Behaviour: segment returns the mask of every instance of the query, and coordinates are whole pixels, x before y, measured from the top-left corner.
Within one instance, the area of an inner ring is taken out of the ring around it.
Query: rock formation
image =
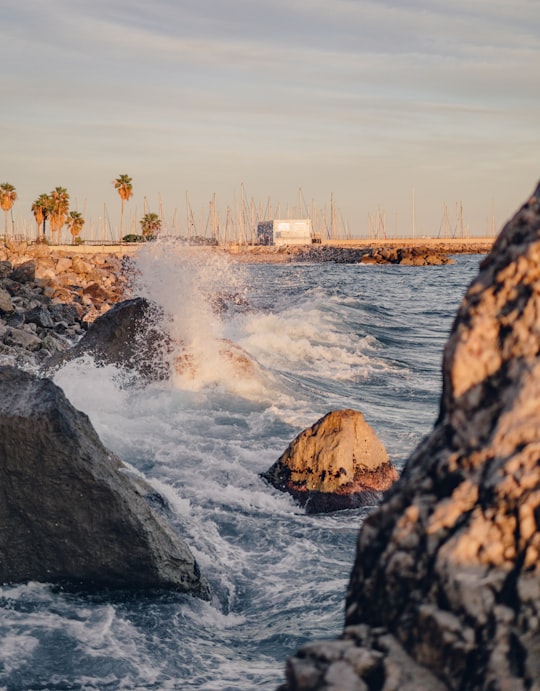
[[[452,259],[448,257],[447,251],[434,247],[421,246],[405,247],[379,246],[375,245],[361,248],[332,246],[328,245],[312,245],[306,246],[275,247],[276,252],[287,252],[290,256],[290,261],[305,262],[319,262],[412,265],[416,266],[439,265],[453,263]],[[265,247],[267,253],[270,249]]]
[[[106,312],[120,297],[127,278],[119,258],[97,254],[89,255],[83,260],[73,252],[56,252],[43,244],[9,243],[0,245],[0,362],[25,367],[41,363],[52,355],[70,348],[84,333],[88,326],[98,316]]]
[[[278,489],[288,492],[305,508],[307,513],[326,512],[373,504],[380,500],[382,491],[387,490],[398,477],[397,472],[390,462],[386,450],[360,412],[348,409],[329,413],[296,437],[279,459],[263,476],[269,482]]]
[[[41,379],[10,366],[1,366],[0,372],[0,582],[20,582],[34,580],[85,589],[108,588],[169,588],[207,598],[207,587],[191,551],[173,530],[159,509],[162,500],[144,481],[134,476],[120,460],[104,448],[86,415],[74,409],[60,389],[47,379]]]
[[[504,228],[461,304],[444,352],[443,389],[439,418],[430,436],[412,453],[400,480],[359,532],[357,554],[347,595],[345,629],[341,639],[307,646],[288,662],[286,691],[369,689],[463,689],[539,689],[540,665],[540,184],[534,195]]]
[[[375,247],[367,249],[360,259],[360,262],[364,264],[397,264],[406,266],[425,266],[451,264],[455,261],[448,257],[446,253],[433,248],[417,246],[413,247]]]
[[[67,351],[54,355],[45,362],[44,371],[51,371],[69,361],[87,354],[91,355],[97,364],[119,366],[128,371],[133,371],[146,380],[157,380],[169,378],[171,371],[171,364],[168,356],[172,347],[171,339],[161,327],[162,314],[158,306],[144,298],[138,297],[117,303],[108,311],[93,322],[78,343]]]

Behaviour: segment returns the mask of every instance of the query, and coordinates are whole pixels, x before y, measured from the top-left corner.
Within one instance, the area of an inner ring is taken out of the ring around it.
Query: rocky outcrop
[[[388,264],[422,266],[431,265],[440,265],[454,263],[445,250],[434,247],[420,246],[407,247],[403,246],[379,246],[375,244],[369,247],[358,248],[323,245],[280,247],[276,248],[278,252],[283,251],[289,253],[291,261],[378,264]]]
[[[85,589],[108,588],[169,588],[207,598],[207,587],[191,551],[173,530],[163,513],[163,501],[144,481],[137,477],[116,457],[104,448],[86,416],[73,408],[60,389],[47,379],[41,379],[12,367],[2,366],[0,370],[0,570],[0,582],[22,582],[34,580]]]
[[[397,472],[390,462],[385,448],[361,413],[350,409],[331,412],[297,436],[278,460],[263,476],[273,486],[292,495],[308,513],[329,512],[373,504],[380,500],[382,492],[388,489],[398,477]]]
[[[450,264],[454,263],[454,260],[448,257],[446,252],[433,248],[418,246],[412,247],[375,247],[367,249],[360,259],[361,264],[394,264],[408,266],[426,266]]]
[[[138,374],[145,380],[159,380],[166,379],[171,375],[172,369],[169,355],[172,348],[172,340],[161,327],[162,313],[158,306],[144,298],[139,297],[119,302],[93,322],[78,343],[68,350],[53,356],[44,363],[44,371],[50,372],[72,360],[87,354],[92,356],[98,365],[113,365]]]
[[[21,366],[34,366],[54,354],[68,349],[83,335],[89,324],[119,300],[127,278],[120,259],[99,254],[89,255],[84,259],[76,255],[76,251],[59,253],[42,244],[28,245],[24,243],[0,245],[0,363]]]
[[[340,640],[307,646],[288,662],[285,691],[368,689],[537,689],[540,673],[540,187],[503,230],[461,304],[445,350],[440,415],[431,435],[412,454],[400,479],[381,506],[367,519],[359,535],[357,553],[346,600],[346,628]]]

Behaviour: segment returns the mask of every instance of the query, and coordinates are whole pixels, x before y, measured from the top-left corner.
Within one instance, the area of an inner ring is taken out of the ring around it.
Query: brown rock
[[[99,283],[93,282],[86,286],[83,290],[83,294],[90,296],[94,300],[102,301],[106,301],[110,299],[110,295],[108,291],[103,288]]]
[[[388,489],[398,476],[388,457],[386,450],[360,412],[347,409],[330,412],[296,438],[278,460],[263,476],[268,481],[277,488],[292,494],[309,513],[338,510],[369,504],[380,498],[380,493]]]
[[[11,298],[10,294],[4,288],[0,288],[0,314],[9,314],[14,311],[14,307]]]
[[[68,272],[72,270],[72,260],[67,257],[59,257],[56,261],[56,269],[57,273],[63,273]]]
[[[75,255],[72,259],[72,271],[78,274],[88,274],[92,273],[94,269],[93,265],[79,257],[80,256]]]

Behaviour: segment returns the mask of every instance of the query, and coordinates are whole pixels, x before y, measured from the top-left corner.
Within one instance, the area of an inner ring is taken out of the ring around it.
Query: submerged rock
[[[0,529],[0,582],[22,582],[34,580],[85,589],[108,588],[167,588],[207,598],[207,586],[190,549],[179,537],[156,507],[155,492],[103,446],[86,415],[74,409],[60,389],[47,379],[41,379],[12,367],[4,366],[0,368]]]
[[[439,417],[431,435],[413,452],[400,479],[381,506],[371,514],[360,531],[356,557],[346,600],[346,629],[339,640],[307,646],[288,662],[285,691],[318,691],[333,689],[537,689],[540,674],[540,184],[534,195],[504,228],[461,304],[445,349],[443,370],[444,384]]]
[[[307,513],[329,512],[376,503],[398,477],[397,471],[390,462],[384,446],[360,412],[348,409],[331,412],[297,436],[278,460],[263,476],[269,482],[278,489],[288,492],[305,508]]]

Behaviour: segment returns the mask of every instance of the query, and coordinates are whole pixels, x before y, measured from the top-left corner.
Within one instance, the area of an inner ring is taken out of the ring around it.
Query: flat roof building
[[[257,243],[263,245],[288,245],[311,244],[313,236],[311,219],[276,219],[258,223],[257,228]]]

